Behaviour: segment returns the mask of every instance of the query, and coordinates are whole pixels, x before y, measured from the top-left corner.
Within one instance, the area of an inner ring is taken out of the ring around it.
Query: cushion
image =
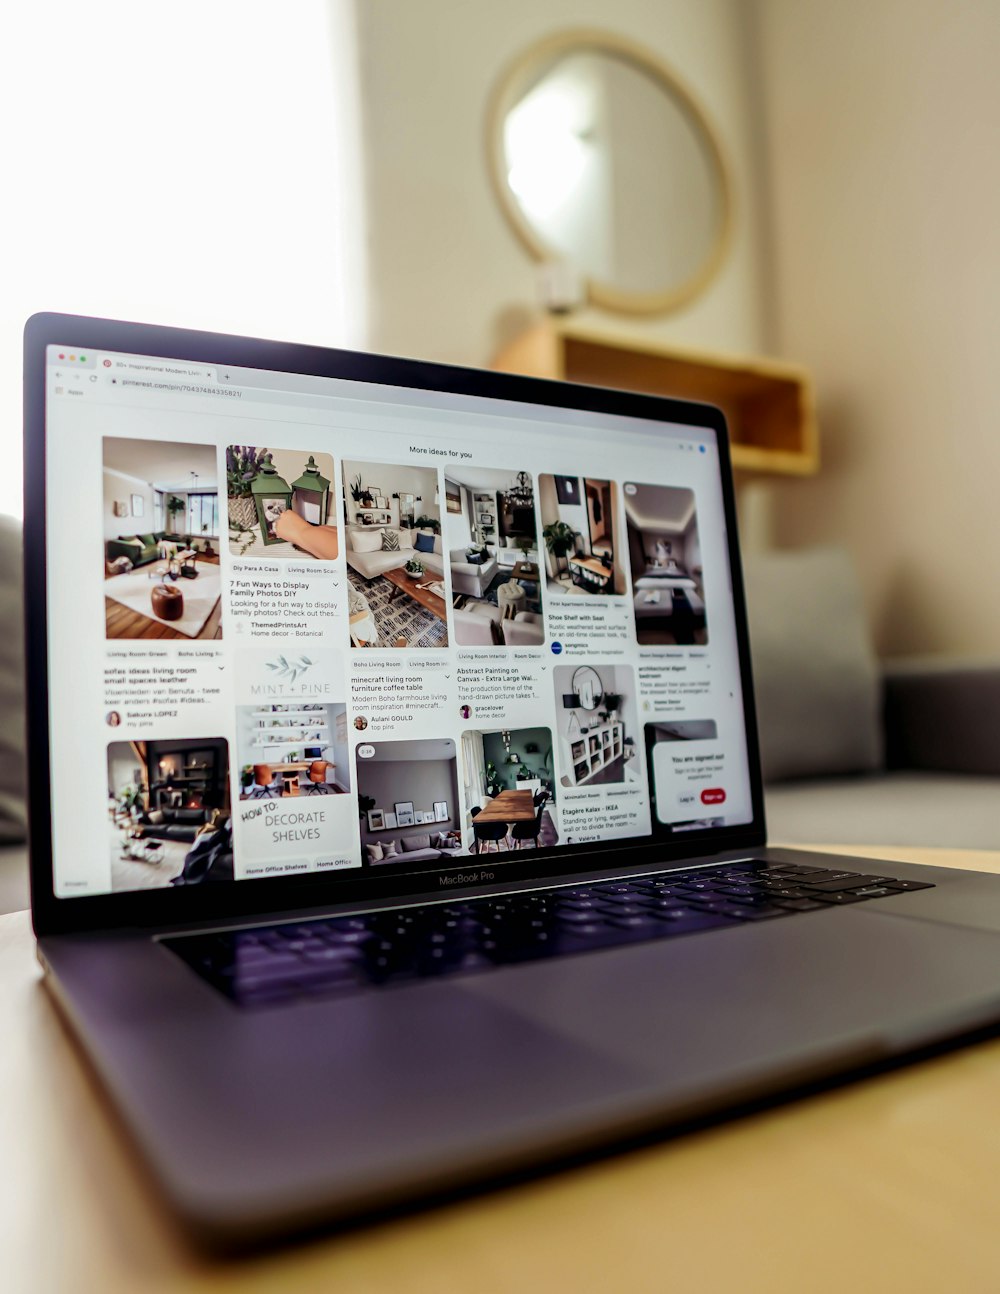
[[[413,852],[430,848],[430,836],[428,832],[427,834],[412,835],[401,839],[400,844],[401,849],[405,852]]]
[[[382,532],[373,528],[371,531],[359,530],[353,530],[349,531],[352,549],[360,553],[378,551],[382,549]]]
[[[147,534],[136,536],[145,547],[153,546],[156,542],[154,535],[150,533],[151,534]]]
[[[794,777],[869,771],[882,766],[881,686],[878,664],[867,630],[858,580],[847,553],[837,547],[796,551],[773,551],[749,556],[744,560],[752,655],[764,778],[771,782]],[[711,632],[711,604],[707,607]]]
[[[421,533],[416,533],[414,547],[418,552],[430,553],[434,552],[434,536]]]
[[[163,810],[153,810],[147,816],[147,822],[153,825],[160,826],[165,822],[165,814]]]
[[[397,845],[394,840],[388,840],[383,843],[383,856],[387,859],[398,855]]]
[[[366,846],[370,862],[374,862],[381,861],[384,855],[383,851],[383,847],[381,843],[370,843]]]
[[[200,824],[205,821],[205,810],[201,808],[177,808],[173,815],[175,821],[179,823],[195,823]]]
[[[441,535],[438,534],[434,536],[433,543],[433,552],[437,554],[443,554],[443,543]]]
[[[475,565],[481,565],[483,561],[481,553],[470,554],[472,553],[466,555],[466,560],[468,564]]]
[[[400,547],[400,536],[398,531],[393,529],[383,528],[381,531],[381,549],[384,551],[399,551]]]

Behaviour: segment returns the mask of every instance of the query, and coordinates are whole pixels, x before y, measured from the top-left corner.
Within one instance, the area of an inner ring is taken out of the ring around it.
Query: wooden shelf
[[[680,347],[651,338],[606,331],[565,321],[546,320],[518,336],[493,359],[498,370],[701,401],[719,406],[727,416],[734,468],[738,470],[795,475],[814,475],[820,464],[813,381],[805,368],[782,361],[757,357],[738,357]]]

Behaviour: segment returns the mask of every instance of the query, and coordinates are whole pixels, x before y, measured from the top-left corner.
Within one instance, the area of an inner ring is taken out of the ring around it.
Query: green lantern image
[[[292,485],[292,509],[300,517],[311,525],[325,525],[327,521],[330,481],[321,474],[311,454],[302,474]]]
[[[275,532],[275,526],[282,513],[291,507],[292,491],[274,467],[272,453],[266,453],[258,472],[251,483],[251,493],[256,509],[258,522],[265,545],[284,542]]]

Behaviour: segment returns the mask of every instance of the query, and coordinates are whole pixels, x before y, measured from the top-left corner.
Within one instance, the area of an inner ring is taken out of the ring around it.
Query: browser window
[[[24,524],[45,524],[49,564],[50,699],[55,893],[65,897],[322,873],[331,877],[451,870],[459,878],[473,855],[499,863],[536,851],[705,830],[753,820],[718,449],[711,430],[407,388],[73,349],[48,348],[46,516]]]

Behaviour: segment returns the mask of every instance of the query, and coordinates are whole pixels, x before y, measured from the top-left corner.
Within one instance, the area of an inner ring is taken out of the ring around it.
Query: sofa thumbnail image
[[[356,752],[356,771],[363,861],[370,865],[393,865],[402,867],[437,863],[465,852],[462,844],[456,746],[452,739],[420,739],[403,741],[385,741],[359,746]]]
[[[540,646],[544,642],[539,541],[533,478],[529,472],[482,468],[449,469],[445,477],[445,533],[451,579],[454,634],[456,643],[469,646]]]
[[[409,465],[345,461],[342,466],[346,524],[345,553],[348,567],[350,639],[353,647],[441,647],[449,645],[446,590],[436,469]]]
[[[233,871],[231,832],[228,742],[223,738],[163,739],[110,742],[107,752],[108,804],[112,890],[134,890],[232,879]]]
[[[103,554],[106,636],[110,639],[217,639],[222,637],[219,550],[219,505],[216,448],[211,445],[105,436],[103,443]]]

